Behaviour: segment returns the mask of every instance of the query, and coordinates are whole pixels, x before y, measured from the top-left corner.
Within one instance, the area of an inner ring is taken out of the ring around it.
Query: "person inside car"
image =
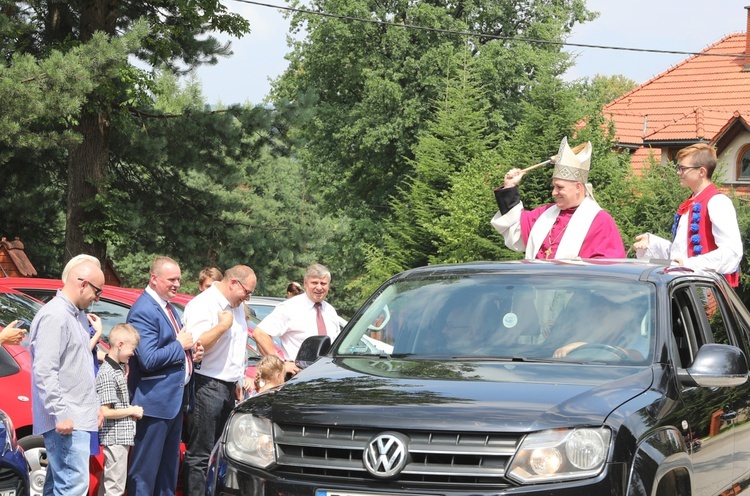
[[[648,353],[648,340],[643,331],[644,317],[648,309],[647,304],[642,298],[634,298],[629,301],[617,301],[600,294],[585,292],[573,296],[566,307],[560,314],[551,332],[549,340],[551,344],[562,341],[566,343],[554,349],[553,358],[564,358],[586,346],[606,351],[620,359],[643,361]],[[594,325],[581,325],[580,314],[586,314],[586,319]]]

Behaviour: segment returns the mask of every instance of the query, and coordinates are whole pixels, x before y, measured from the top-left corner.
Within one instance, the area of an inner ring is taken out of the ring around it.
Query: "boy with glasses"
[[[697,269],[710,269],[724,275],[732,287],[739,285],[739,265],[743,252],[742,242],[734,206],[730,198],[720,193],[711,180],[717,164],[717,158],[715,149],[704,142],[681,149],[676,156],[676,169],[681,186],[691,189],[691,196],[679,206],[674,217],[671,242],[653,234],[647,233],[637,236],[633,247],[638,258],[653,258],[670,259],[682,266]]]

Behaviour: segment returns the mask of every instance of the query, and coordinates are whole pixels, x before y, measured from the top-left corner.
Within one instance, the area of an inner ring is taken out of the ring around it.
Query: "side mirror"
[[[748,368],[746,359],[742,350],[734,346],[722,344],[706,344],[700,348],[691,366],[686,369],[687,374],[680,374],[680,379],[687,385],[703,387],[728,387],[741,385],[748,381]]]
[[[308,337],[302,344],[298,352],[295,363],[300,369],[306,368],[329,350],[331,345],[331,339],[327,336],[322,336],[321,335]]]

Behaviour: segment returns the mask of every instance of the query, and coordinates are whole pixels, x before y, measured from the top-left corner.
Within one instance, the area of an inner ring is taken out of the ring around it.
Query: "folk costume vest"
[[[683,215],[688,214],[686,218],[689,223],[687,231],[688,239],[688,257],[697,256],[717,249],[712,229],[712,224],[708,212],[708,203],[710,199],[720,193],[714,184],[710,184],[697,195],[690,197],[678,207],[672,228],[672,241],[675,238],[679,222]],[[732,273],[724,275],[731,287],[739,286],[739,268]]]

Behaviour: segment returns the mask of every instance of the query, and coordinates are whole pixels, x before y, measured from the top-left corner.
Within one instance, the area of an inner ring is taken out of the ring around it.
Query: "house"
[[[24,245],[17,236],[14,241],[8,241],[4,236],[0,240],[0,278],[5,277],[34,277],[38,275],[37,271],[25,253]],[[122,281],[121,277],[116,270],[111,260],[107,257],[103,270],[105,278],[105,284],[113,286],[122,286]]]
[[[13,241],[8,241],[4,236],[0,241],[0,277],[32,277],[38,275],[36,270],[26,255],[23,243],[17,238]]]
[[[719,156],[720,174],[714,178],[744,193],[750,193],[750,7],[745,7],[748,27],[745,33],[730,34],[707,48],[698,55],[692,56],[603,107],[604,117],[614,121],[617,148],[631,151],[632,165],[636,171],[641,169],[651,156],[659,163],[666,166],[673,161],[677,151],[692,144],[706,142],[715,145]]]

